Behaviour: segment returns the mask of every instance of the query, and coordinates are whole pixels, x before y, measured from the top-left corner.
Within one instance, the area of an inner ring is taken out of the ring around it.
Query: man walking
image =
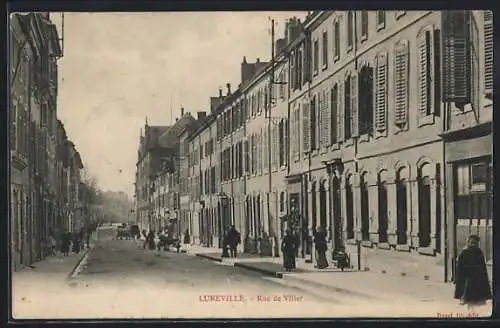
[[[237,247],[241,242],[241,237],[240,233],[236,230],[234,225],[232,225],[228,233],[228,241],[230,249],[231,257],[237,257]]]

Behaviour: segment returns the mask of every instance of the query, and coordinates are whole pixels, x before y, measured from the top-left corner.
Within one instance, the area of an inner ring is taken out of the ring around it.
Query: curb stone
[[[79,259],[76,264],[70,272],[67,277],[67,280],[70,280],[74,278],[73,276],[84,260],[85,259],[86,259],[95,246],[96,245],[94,245],[89,248],[88,248],[84,251],[82,256]]]
[[[240,267],[248,270],[253,271],[259,272],[267,276],[273,277],[276,278],[283,278],[283,273],[281,272],[277,272],[273,270],[271,270],[260,268],[250,265],[240,262],[235,262],[234,265],[236,267]]]
[[[218,262],[222,262],[222,258],[219,258],[208,255],[201,253],[196,253],[195,256],[207,259]]]

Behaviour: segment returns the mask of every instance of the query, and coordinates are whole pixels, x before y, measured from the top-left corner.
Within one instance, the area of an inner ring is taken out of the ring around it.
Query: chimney
[[[231,95],[231,84],[229,83],[226,84],[227,90],[227,94],[228,96]]]
[[[219,88],[219,98],[222,98],[223,97],[222,88]]]
[[[185,108],[181,107],[181,117],[184,116],[184,109]]]
[[[206,116],[206,112],[204,111],[199,111],[198,113],[197,111],[197,116],[198,120],[201,120],[205,118]]]

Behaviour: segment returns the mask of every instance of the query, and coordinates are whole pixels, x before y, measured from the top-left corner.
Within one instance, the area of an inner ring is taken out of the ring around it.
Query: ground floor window
[[[354,237],[354,212],[353,195],[352,176],[350,176],[346,182],[345,190],[346,198],[346,226],[347,238],[349,239],[353,239]]]

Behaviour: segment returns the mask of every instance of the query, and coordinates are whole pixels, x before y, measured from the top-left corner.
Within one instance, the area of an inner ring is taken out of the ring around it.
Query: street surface
[[[75,277],[58,284],[54,281],[38,281],[36,288],[32,287],[29,293],[25,290],[14,295],[16,317],[47,318],[245,318],[268,317],[328,317],[399,316],[403,315],[436,317],[441,316],[475,315],[458,312],[456,308],[445,311],[435,304],[415,303],[409,304],[400,300],[378,303],[371,301],[350,298],[340,293],[332,295],[332,291],[325,291],[325,297],[319,297],[323,291],[312,293],[286,285],[281,279],[263,277],[258,273],[182,253],[144,250],[141,241],[125,240],[114,240],[115,229],[107,229],[98,231],[98,240],[94,248],[82,263]]]

